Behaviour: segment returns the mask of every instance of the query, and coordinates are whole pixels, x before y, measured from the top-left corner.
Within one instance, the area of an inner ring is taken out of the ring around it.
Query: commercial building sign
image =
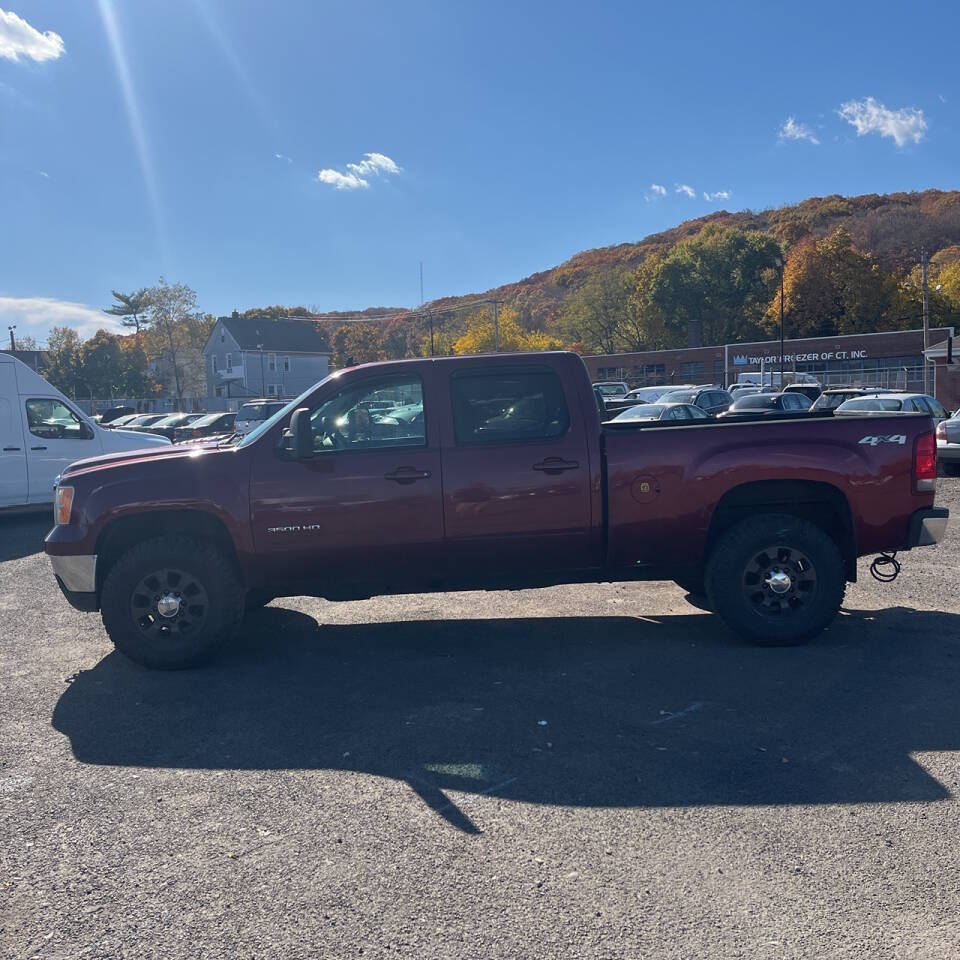
[[[844,361],[864,359],[868,357],[868,350],[830,351],[792,354],[784,353],[783,360],[790,363],[816,362],[838,360]],[[768,354],[762,357],[745,354],[734,354],[733,363],[738,366],[753,365],[758,366],[773,361],[779,361],[780,355],[778,351],[774,354]]]

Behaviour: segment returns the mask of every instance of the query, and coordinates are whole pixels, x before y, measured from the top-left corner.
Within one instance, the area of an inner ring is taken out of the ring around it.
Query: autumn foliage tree
[[[466,332],[453,343],[453,352],[459,355],[475,354],[493,352],[498,338],[500,352],[522,352],[555,349],[561,347],[562,343],[559,339],[537,331],[527,331],[519,324],[517,311],[512,306],[500,309],[497,321],[497,337],[495,337],[494,320],[491,310],[478,311],[467,318]]]
[[[787,257],[784,275],[784,313],[789,337],[813,337],[876,331],[884,327],[884,279],[878,266],[871,255],[855,246],[849,233],[841,227],[827,238],[801,242]],[[771,330],[779,321],[779,289],[771,301],[767,316],[767,329]]]

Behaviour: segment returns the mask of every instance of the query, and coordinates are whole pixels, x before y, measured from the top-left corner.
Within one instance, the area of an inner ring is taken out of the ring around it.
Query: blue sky
[[[0,334],[10,322],[42,339],[51,323],[67,322],[91,334],[111,291],[149,285],[161,275],[193,285],[203,308],[217,314],[275,302],[339,309],[418,303],[418,262],[424,260],[426,299],[486,289],[555,265],[581,249],[629,241],[715,209],[767,208],[813,196],[960,187],[960,83],[956,72],[960,9],[957,4],[806,3],[463,3],[206,0],[0,0]]]

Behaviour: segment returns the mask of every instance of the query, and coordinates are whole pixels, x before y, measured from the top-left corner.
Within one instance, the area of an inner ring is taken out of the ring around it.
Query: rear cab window
[[[570,417],[560,378],[554,371],[533,372],[453,373],[450,383],[454,437],[457,445],[468,445],[525,442],[558,438],[566,434],[570,425]]]

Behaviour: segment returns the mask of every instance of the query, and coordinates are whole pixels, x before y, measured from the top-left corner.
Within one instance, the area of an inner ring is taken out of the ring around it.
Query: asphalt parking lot
[[[306,598],[279,601],[249,619],[227,657],[205,669],[177,674],[149,673],[114,653],[97,616],[77,613],[60,597],[39,545],[49,520],[0,518],[0,957],[58,957],[874,957],[960,957],[960,696],[960,531],[956,518],[944,545],[907,554],[897,583],[878,585],[862,565],[838,622],[810,647],[766,651],[743,646],[671,583],[568,587],[526,592],[390,598],[336,605]],[[937,499],[960,519],[960,480],[945,479]]]

